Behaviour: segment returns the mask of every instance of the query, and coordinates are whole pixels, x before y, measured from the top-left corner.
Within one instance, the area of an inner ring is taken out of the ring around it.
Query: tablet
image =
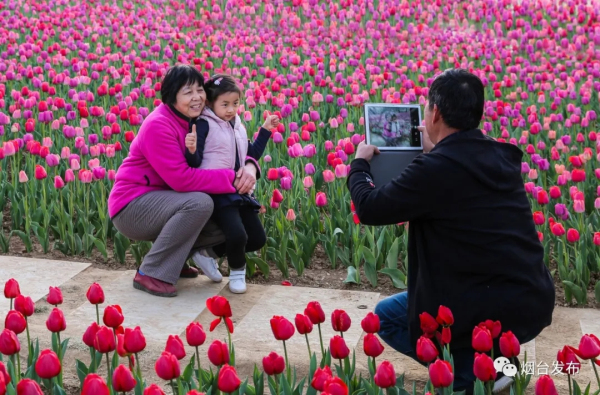
[[[419,104],[398,104],[376,103],[368,103],[364,105],[365,109],[365,121],[366,143],[378,147],[380,151],[423,151],[421,133],[417,128],[421,123],[421,110]]]

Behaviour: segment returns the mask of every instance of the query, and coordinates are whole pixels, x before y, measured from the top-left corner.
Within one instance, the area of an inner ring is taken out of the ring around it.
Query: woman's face
[[[193,118],[199,117],[205,105],[206,99],[206,93],[202,85],[198,85],[195,81],[193,85],[186,85],[181,88],[177,94],[176,99],[175,108],[184,115]]]

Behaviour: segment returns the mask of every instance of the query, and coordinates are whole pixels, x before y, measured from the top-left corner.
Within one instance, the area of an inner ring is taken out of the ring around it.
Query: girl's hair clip
[[[221,77],[217,79],[214,83],[216,85],[220,85],[220,83],[223,78],[224,77]]]

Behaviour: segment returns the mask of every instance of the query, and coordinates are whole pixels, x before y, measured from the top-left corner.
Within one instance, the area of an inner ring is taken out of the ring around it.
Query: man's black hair
[[[191,65],[182,64],[178,64],[169,68],[161,84],[161,98],[163,103],[173,105],[176,103],[176,98],[177,94],[182,87],[196,83],[200,86],[204,87],[204,79],[200,71]]]
[[[445,71],[435,79],[430,88],[428,95],[429,107],[431,111],[436,104],[444,121],[449,127],[461,130],[477,129],[482,119],[484,108],[484,87],[482,81],[475,75],[463,69],[451,69]]]

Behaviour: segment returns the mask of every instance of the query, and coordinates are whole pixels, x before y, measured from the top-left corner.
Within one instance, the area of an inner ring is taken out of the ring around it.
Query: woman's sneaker
[[[202,252],[207,253],[203,250],[200,252],[196,252],[192,257],[192,259],[198,268],[200,268],[205,275],[214,282],[221,282],[223,278],[219,270],[218,269],[218,265],[215,259],[201,253]]]
[[[232,293],[241,294],[245,293],[247,289],[246,284],[246,272],[245,268],[241,270],[230,270],[229,281],[229,288]]]

